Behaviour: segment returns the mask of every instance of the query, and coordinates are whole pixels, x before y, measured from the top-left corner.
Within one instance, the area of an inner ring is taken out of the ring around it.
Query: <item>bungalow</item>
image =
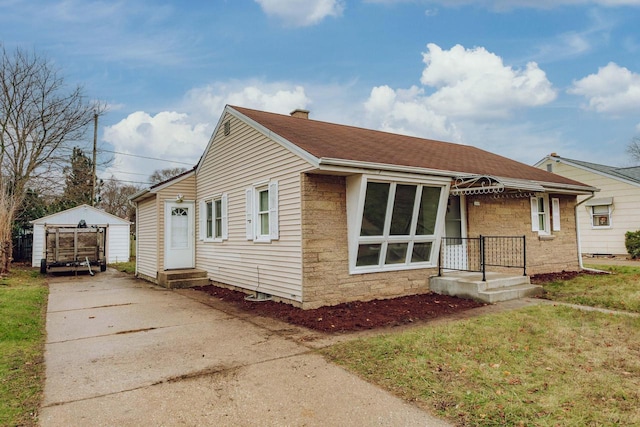
[[[368,300],[430,292],[430,277],[449,270],[481,271],[520,267],[520,275],[579,269],[575,216],[576,196],[592,194],[595,188],[473,147],[317,121],[308,118],[308,111],[296,110],[289,116],[231,106],[226,106],[205,151],[194,170],[132,196],[137,208],[137,276],[168,286],[180,286],[185,276],[170,277],[174,269],[181,274],[198,272],[212,283],[287,302],[305,309],[357,300]]]
[[[622,168],[593,163],[562,157],[554,152],[539,161],[534,166],[562,176],[589,184],[600,189],[597,197],[579,196],[580,207],[577,211],[579,235],[582,253],[593,256],[604,255],[614,255],[626,256],[625,237],[625,232],[640,230],[640,216],[638,212],[640,208],[640,166]]]

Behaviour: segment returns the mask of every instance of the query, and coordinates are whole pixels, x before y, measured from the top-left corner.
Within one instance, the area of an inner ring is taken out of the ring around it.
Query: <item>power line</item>
[[[110,168],[108,172],[111,174],[124,174],[142,176],[147,176],[148,178],[149,174],[147,173],[140,173],[128,172],[118,169],[112,169]],[[99,172],[101,173],[107,173],[107,169],[104,169]]]
[[[105,181],[115,181],[123,183],[129,183],[138,184],[151,185],[151,183],[149,182],[136,181],[128,180],[123,180],[116,178],[103,178],[100,180]]]
[[[163,159],[150,157],[125,153],[108,150],[101,149],[98,151],[109,153],[122,155],[152,160],[167,162],[172,163],[182,164],[191,166],[195,165],[192,163],[182,162],[178,161],[170,160]]]

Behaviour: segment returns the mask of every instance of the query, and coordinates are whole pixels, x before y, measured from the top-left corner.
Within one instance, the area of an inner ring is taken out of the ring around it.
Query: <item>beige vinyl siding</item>
[[[207,270],[211,280],[251,290],[255,290],[295,301],[302,301],[302,272],[300,190],[300,173],[311,168],[308,163],[254,129],[228,114],[221,121],[231,120],[231,134],[225,137],[222,125],[204,158],[197,176],[198,201],[224,193],[228,195],[228,239],[222,242],[205,242],[198,240],[196,244],[196,267]],[[279,239],[266,243],[256,243],[246,239],[246,223],[245,190],[255,184],[269,181],[278,180]],[[199,236],[200,220],[197,208],[196,236]]]
[[[157,231],[159,236],[158,241],[158,271],[164,270],[164,244],[165,222],[165,202],[172,202],[176,201],[177,195],[181,194],[185,201],[195,201],[196,199],[195,174],[171,184],[156,193],[158,204],[157,209],[158,227]]]
[[[158,210],[155,196],[138,203],[137,218],[137,254],[136,258],[137,268],[137,273],[152,279],[157,278],[158,264],[158,229]]]
[[[591,221],[591,209],[583,205],[578,207],[578,219],[581,243],[581,249],[584,254],[609,254],[622,255],[627,254],[624,235],[628,231],[640,230],[640,186],[605,176],[566,164],[547,161],[539,167],[546,169],[547,163],[553,163],[553,172],[565,177],[590,185],[599,189],[595,194],[594,199],[613,197],[613,201],[610,228],[593,228]],[[580,196],[579,201],[585,200],[586,196]]]

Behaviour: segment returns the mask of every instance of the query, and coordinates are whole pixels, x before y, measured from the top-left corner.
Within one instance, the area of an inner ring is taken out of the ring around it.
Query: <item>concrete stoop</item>
[[[185,269],[181,270],[170,270],[158,273],[158,285],[171,289],[180,288],[186,288],[198,286],[205,286],[210,284],[206,271],[197,269]]]
[[[435,276],[430,278],[430,290],[435,293],[473,299],[489,303],[493,303],[538,295],[542,293],[542,286],[531,284],[528,276],[512,276],[496,273],[486,273],[487,280],[483,282],[480,273],[460,272],[446,273],[442,276]]]

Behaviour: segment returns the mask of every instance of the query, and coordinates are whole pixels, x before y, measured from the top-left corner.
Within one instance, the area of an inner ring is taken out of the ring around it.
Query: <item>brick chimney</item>
[[[293,111],[289,114],[293,117],[307,119],[309,118],[309,110],[297,109]]]

